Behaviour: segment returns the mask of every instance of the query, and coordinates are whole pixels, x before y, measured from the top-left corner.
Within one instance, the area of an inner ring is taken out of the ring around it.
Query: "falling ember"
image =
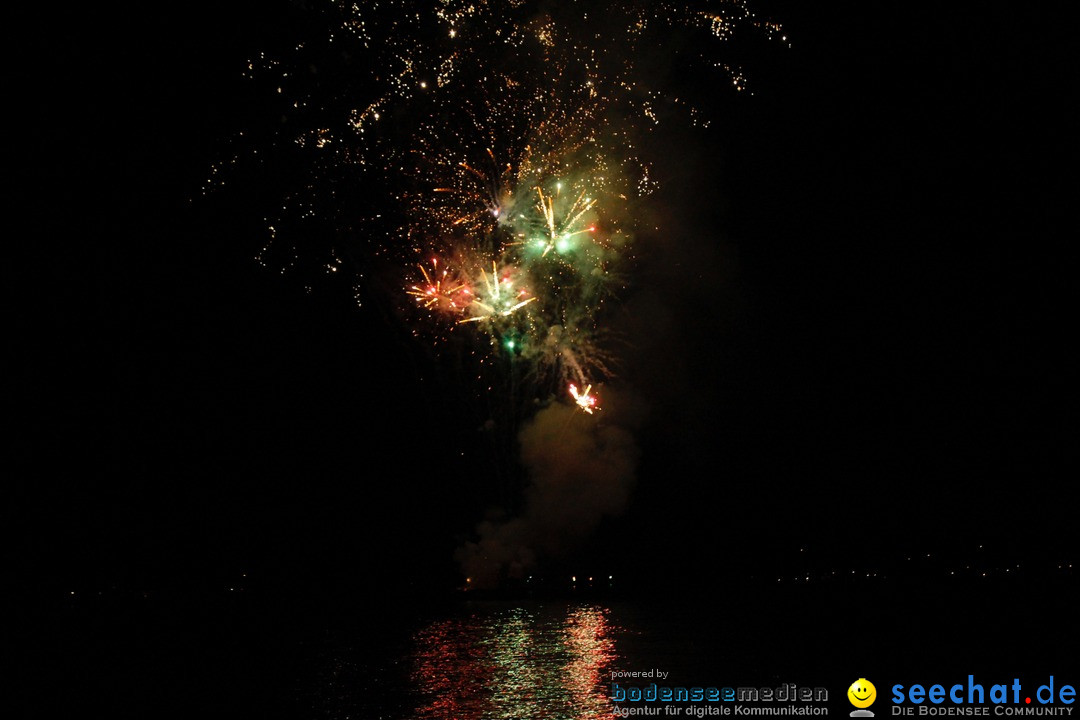
[[[579,392],[575,384],[569,384],[569,391],[577,406],[586,413],[591,414],[596,410],[600,409],[597,405],[598,400],[595,396],[590,394],[592,386],[591,384],[585,387],[584,391]]]

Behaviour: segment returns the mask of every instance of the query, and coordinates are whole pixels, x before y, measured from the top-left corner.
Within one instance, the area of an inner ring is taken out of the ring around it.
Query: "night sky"
[[[782,22],[793,46],[754,50],[745,62],[753,94],[716,88],[713,129],[676,129],[656,141],[666,239],[644,243],[618,325],[630,338],[618,380],[646,409],[636,436],[642,454],[630,506],[621,517],[606,519],[574,556],[541,564],[543,573],[610,571],[646,587],[658,581],[656,568],[707,568],[735,579],[853,568],[936,579],[957,563],[997,569],[1014,560],[1045,576],[1075,557],[1074,508],[1063,498],[1075,474],[1074,249],[1064,210],[1073,200],[1074,124],[1066,109],[1075,76],[1063,3],[1002,9],[974,3],[761,3],[758,9]],[[396,312],[395,279],[370,272],[359,308],[347,283],[328,280],[311,287],[256,264],[263,224],[237,197],[258,208],[274,193],[276,178],[261,178],[233,196],[200,196],[202,181],[233,131],[267,123],[263,101],[240,76],[247,59],[265,47],[288,47],[320,26],[309,10],[281,3],[239,3],[226,10],[197,2],[133,15],[82,8],[63,16],[21,15],[9,21],[4,63],[10,125],[5,146],[7,345],[17,538],[8,555],[31,597],[107,589],[212,592],[247,574],[253,587],[347,589],[391,586],[445,592],[461,582],[452,554],[500,495],[484,454],[492,451],[452,366],[416,341]],[[946,559],[913,569],[904,558],[928,553]]]

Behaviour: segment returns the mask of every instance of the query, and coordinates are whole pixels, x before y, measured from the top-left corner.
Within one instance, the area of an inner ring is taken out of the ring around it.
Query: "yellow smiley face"
[[[848,697],[853,706],[857,708],[866,708],[873,704],[876,698],[876,689],[874,685],[864,678],[860,678],[851,685],[848,690]]]

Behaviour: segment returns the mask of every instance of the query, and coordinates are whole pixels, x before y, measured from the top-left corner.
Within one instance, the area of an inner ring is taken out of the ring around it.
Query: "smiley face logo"
[[[852,683],[848,690],[847,694],[849,700],[854,707],[861,709],[866,708],[873,704],[876,698],[876,689],[874,685],[863,677]]]

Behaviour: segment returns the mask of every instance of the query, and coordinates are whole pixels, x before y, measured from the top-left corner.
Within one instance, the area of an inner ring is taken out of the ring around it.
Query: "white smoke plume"
[[[628,504],[640,452],[630,429],[637,425],[641,414],[630,397],[607,389],[603,395],[604,409],[594,415],[586,415],[575,407],[560,403],[553,403],[541,409],[519,433],[521,459],[528,473],[524,510],[520,516],[503,521],[484,521],[478,527],[478,540],[468,542],[458,549],[455,556],[469,580],[469,587],[476,589],[496,587],[506,578],[520,578],[542,557],[557,557],[575,548],[593,531],[603,518],[620,514]]]

